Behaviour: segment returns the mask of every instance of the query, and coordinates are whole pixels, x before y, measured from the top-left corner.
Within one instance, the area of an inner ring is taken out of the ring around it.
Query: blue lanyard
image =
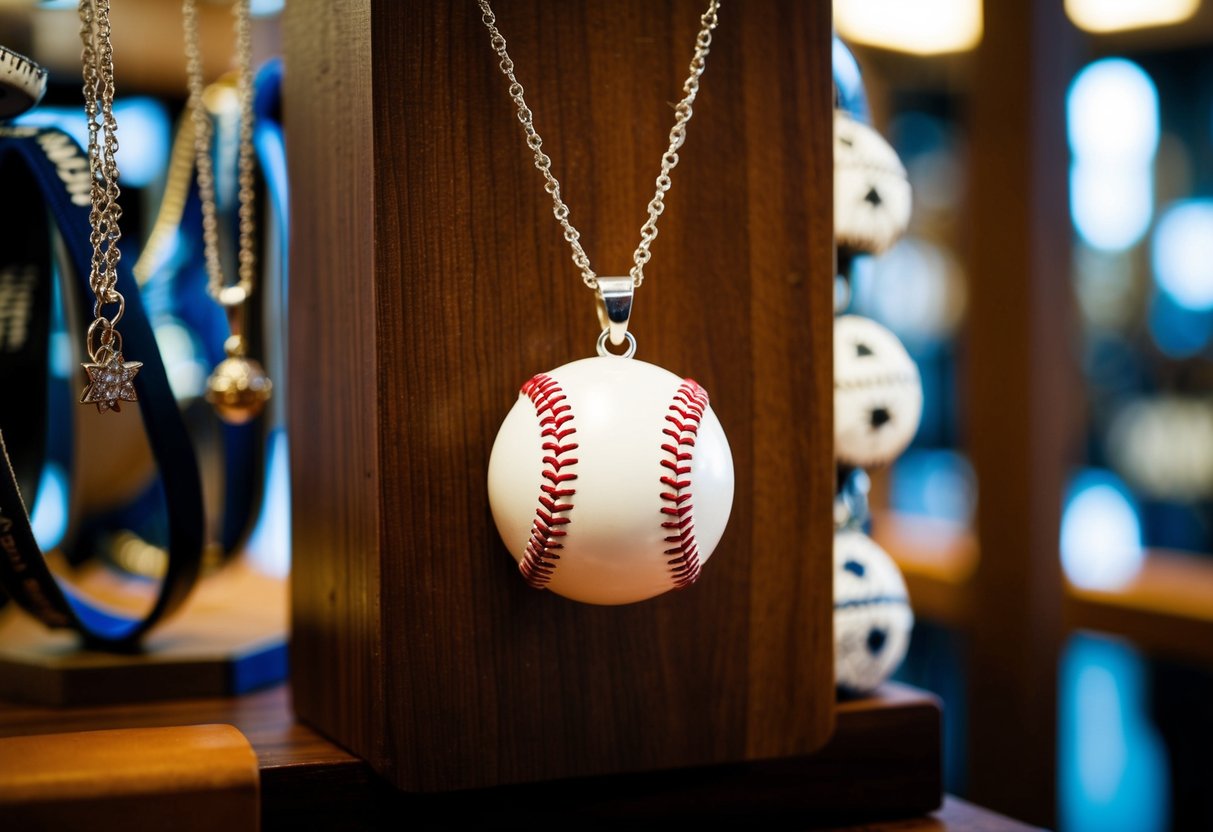
[[[184,602],[198,577],[204,541],[204,511],[198,466],[191,440],[171,390],[135,281],[127,268],[120,264],[117,287],[127,301],[121,328],[125,355],[144,364],[134,382],[149,442],[161,476],[169,521],[167,569],[150,612],[140,618],[120,615],[89,602],[73,588],[57,581],[32,533],[13,460],[21,470],[32,467],[22,460],[40,460],[42,437],[15,432],[8,423],[0,423],[0,582],[15,602],[49,627],[77,629],[88,646],[114,650],[135,650],[142,635]],[[94,298],[88,283],[91,255],[88,190],[87,160],[78,144],[63,132],[52,128],[0,127],[0,199],[25,206],[30,223],[44,222],[43,209],[48,209],[61,234],[74,276],[74,291],[80,308],[90,309]],[[33,373],[4,373],[0,377],[10,380],[0,394],[7,402],[29,383],[37,384]],[[32,272],[39,281],[50,282],[49,247],[45,248],[43,267]],[[27,404],[42,416],[42,397],[29,399]],[[21,193],[23,183],[28,183],[28,193]],[[45,364],[36,371],[45,376]]]

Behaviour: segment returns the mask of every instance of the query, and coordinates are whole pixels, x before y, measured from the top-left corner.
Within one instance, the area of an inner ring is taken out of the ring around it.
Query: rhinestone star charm
[[[89,378],[89,384],[83,392],[80,400],[82,404],[94,403],[101,414],[109,410],[120,412],[120,401],[136,402],[137,397],[132,381],[138,371],[142,366],[142,362],[124,362],[122,354],[115,351],[102,361],[82,364]]]

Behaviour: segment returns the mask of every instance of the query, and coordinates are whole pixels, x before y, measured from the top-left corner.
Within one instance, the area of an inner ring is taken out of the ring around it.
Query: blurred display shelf
[[[788,827],[787,807],[815,801],[823,808],[812,813],[812,826],[857,830],[1026,830],[1030,828],[951,798],[941,802],[939,762],[939,703],[932,696],[908,687],[891,684],[873,696],[839,703],[835,736],[820,753],[807,757],[734,766],[523,785],[441,795],[405,795],[389,789],[359,760],[293,719],[288,685],[238,697],[69,708],[0,704],[0,736],[23,736],[99,729],[230,723],[247,736],[260,761],[264,828],[331,828],[372,830],[397,825],[402,818],[440,817],[447,826],[454,819],[493,818],[496,825],[513,820],[544,823],[563,818],[648,822],[691,816],[767,820]],[[870,820],[859,826],[837,826],[856,816],[856,804]],[[917,810],[894,812],[890,807],[916,804]]]
[[[242,558],[202,580],[181,611],[149,637],[142,652],[126,654],[80,649],[78,636],[70,631],[50,631],[11,604],[0,612],[0,699],[56,706],[104,705],[109,703],[240,694],[266,687],[286,679],[289,603],[287,581],[264,573]],[[154,584],[142,578],[120,576],[111,569],[93,567],[71,573],[73,585],[105,606],[137,617],[154,602]]]
[[[1169,550],[1149,549],[1140,570],[1130,582],[1114,590],[1094,590],[1068,586],[1065,610],[1067,623],[1071,628],[1092,630],[1126,637],[1145,650],[1172,658],[1213,665],[1213,557]]]
[[[1213,664],[1213,556],[1150,548],[1139,572],[1131,581],[1116,589],[1096,590],[1067,585],[1064,609],[1066,630],[1084,629],[1125,637],[1147,651],[1172,658],[1202,664]],[[874,511],[871,536],[892,556],[904,573],[913,608],[918,615],[944,625],[964,630],[973,615],[973,594],[969,583],[979,563],[979,547],[972,531],[954,523],[887,511]]]
[[[161,0],[125,0],[114,5],[112,14],[114,50],[120,62],[119,93],[162,95],[179,99],[186,94],[185,63],[182,52],[182,24],[180,4],[166,3]],[[49,70],[51,84],[78,85],[80,76],[80,25],[75,3],[42,4],[37,0],[0,0],[0,38],[6,45],[32,57]],[[228,4],[203,2],[197,9],[200,32],[200,51],[205,77],[215,78],[231,67],[232,17]],[[255,65],[280,52],[279,15],[255,15],[252,33]]]
[[[959,524],[927,517],[875,509],[872,514],[871,534],[874,540],[891,555],[903,572],[915,614],[948,626],[963,630],[972,615],[971,593],[967,591],[967,585],[977,567],[978,549],[974,531]]]

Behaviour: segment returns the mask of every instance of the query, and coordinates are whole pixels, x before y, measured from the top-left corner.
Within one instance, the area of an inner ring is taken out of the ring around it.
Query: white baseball
[[[734,482],[731,452],[721,425],[708,404],[707,393],[695,382],[639,360],[607,355],[572,362],[529,380],[500,428],[489,461],[488,490],[494,520],[501,537],[528,583],[580,602],[608,605],[638,602],[694,582],[722,536],[731,510]]]
[[[849,315],[836,318],[834,325],[834,365],[835,451],[838,459],[847,464],[864,467],[886,464],[895,458],[909,445],[917,431],[922,413],[923,393],[917,366],[894,334],[876,322],[859,316]]]

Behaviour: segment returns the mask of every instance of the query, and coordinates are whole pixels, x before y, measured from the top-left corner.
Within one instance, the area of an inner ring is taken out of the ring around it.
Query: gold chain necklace
[[[200,51],[196,0],[183,0],[183,12],[190,109],[194,130],[197,177],[203,216],[203,238],[210,296],[227,311],[231,334],[225,344],[226,359],[217,366],[208,380],[206,397],[223,420],[232,424],[242,424],[258,416],[272,395],[272,384],[261,364],[246,355],[247,345],[245,338],[247,304],[254,290],[256,269],[252,132],[253,128],[250,0],[237,0],[234,6],[237,54],[239,63],[237,87],[240,105],[238,168],[239,237],[237,282],[229,285],[225,280],[219,254],[218,227],[213,165],[211,155],[212,124],[203,100],[203,77]]]
[[[572,260],[580,271],[585,285],[596,292],[599,302],[599,318],[604,328],[599,340],[599,353],[604,352],[607,336],[616,347],[626,339],[629,343],[628,355],[634,354],[635,340],[626,330],[634,292],[643,282],[645,266],[651,258],[650,246],[657,235],[657,220],[664,210],[664,197],[671,185],[670,173],[679,161],[678,150],[685,142],[686,126],[693,114],[692,105],[699,91],[699,80],[704,71],[714,29],[718,22],[719,0],[710,0],[707,9],[700,18],[701,28],[696,37],[689,75],[683,85],[684,98],[675,106],[676,120],[669,134],[669,146],[662,156],[655,194],[647,206],[648,217],[641,228],[641,240],[633,255],[633,265],[626,277],[600,277],[596,274],[580,241],[580,232],[571,224],[569,209],[562,199],[560,184],[551,171],[551,158],[542,151],[542,139],[534,127],[532,111],[524,100],[524,89],[515,76],[514,64],[507,51],[506,40],[496,26],[496,19],[488,0],[478,0],[483,23],[490,35],[491,46],[500,59],[499,68],[510,82],[508,90],[525,133],[527,146],[533,151],[535,166],[544,177],[546,192],[552,197],[554,214],[572,250]]]
[[[125,300],[116,288],[120,237],[119,174],[115,157],[118,149],[117,126],[113,113],[114,72],[108,0],[79,0],[78,12],[81,23],[83,90],[88,131],[88,154],[91,184],[90,239],[93,249],[90,267],[90,286],[94,294],[93,320],[87,330],[86,349],[91,361],[83,364],[89,380],[81,396],[81,404],[95,404],[99,412],[120,411],[120,401],[137,401],[132,381],[143,363],[125,361],[122,352],[122,338],[116,327],[125,312]],[[112,315],[105,315],[105,306],[117,306]]]

